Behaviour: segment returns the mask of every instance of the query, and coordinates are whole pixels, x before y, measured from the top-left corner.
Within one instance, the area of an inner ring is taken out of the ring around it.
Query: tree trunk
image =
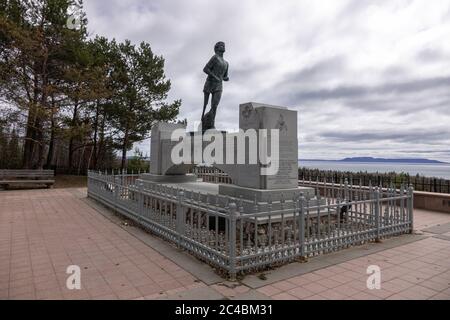
[[[99,169],[99,163],[103,160],[104,156],[105,135],[106,115],[106,111],[103,111],[102,120],[100,127],[99,139],[97,155],[96,155],[94,168],[97,170]]]
[[[34,151],[34,141],[33,137],[35,134],[34,125],[35,119],[34,112],[35,114],[34,108],[36,107],[32,106],[29,110],[26,128],[26,133],[24,146],[23,153],[23,168],[26,169],[31,169],[32,167],[32,159]]]
[[[45,43],[44,39],[42,39],[42,44],[43,56],[42,63],[40,66],[41,84],[39,89],[40,89],[41,94],[39,106],[41,109],[38,115],[35,128],[37,132],[38,153],[37,164],[37,169],[42,169],[44,165],[46,144],[44,139],[45,135],[44,133],[45,127],[46,113],[49,109],[48,108],[48,84],[49,86],[48,77],[48,61],[49,57],[48,48]]]
[[[45,168],[50,169],[51,169],[52,165],[53,158],[54,154],[54,138],[55,140],[54,133],[54,127],[53,118],[52,121],[52,128],[51,135],[49,143],[49,147],[47,156]]]
[[[53,94],[52,96],[52,103],[51,122],[51,134],[49,144],[49,148],[45,167],[48,169],[51,169],[54,155],[55,131],[55,119],[54,121],[55,113],[55,104]]]
[[[69,173],[72,173],[73,166],[73,162],[74,142],[73,131],[72,133],[69,142],[68,161],[68,165]],[[78,101],[75,101],[73,114],[71,124],[71,129],[72,131],[77,123],[78,111]]]
[[[38,93],[39,95],[37,87],[38,85],[37,75],[35,73],[33,83],[33,97],[31,101],[29,101],[28,116],[27,121],[25,141],[23,159],[23,165],[24,169],[31,169],[33,165],[33,158],[35,145],[36,131],[36,124],[38,113],[37,107]]]
[[[129,132],[128,127],[125,131],[124,142],[123,141],[122,152],[122,157],[121,166],[121,170],[125,170],[126,160],[127,149],[128,141]]]
[[[40,170],[43,169],[45,155],[45,151],[46,145],[45,145],[43,128],[42,121],[40,118],[39,120],[36,125],[37,125],[37,137],[38,151],[38,155],[36,164],[35,168]]]
[[[81,167],[81,163],[83,162],[85,153],[86,146],[84,146],[82,152],[81,156],[79,160],[78,167],[77,175],[80,175]]]
[[[99,122],[98,124],[99,116],[99,102],[97,99],[96,106],[96,110],[94,124],[93,143],[93,148],[91,151],[91,155],[88,167],[88,171],[90,169],[91,161],[91,157],[93,157],[93,166],[95,170],[97,167],[97,161],[98,157],[97,150],[97,140],[98,130]]]
[[[33,76],[32,87],[33,95],[29,97],[28,115],[26,129],[25,139],[23,151],[23,169],[32,169],[34,157],[36,137],[36,131],[37,127],[36,125],[39,111],[38,106],[39,88],[38,90],[39,83],[39,79],[38,75],[40,74],[37,68],[36,63],[33,66]]]

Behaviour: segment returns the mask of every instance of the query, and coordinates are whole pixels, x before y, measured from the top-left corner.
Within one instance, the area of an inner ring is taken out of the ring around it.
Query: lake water
[[[450,179],[450,164],[422,164],[400,163],[374,163],[352,162],[319,161],[303,161],[299,160],[299,167],[304,167],[314,169],[327,170],[346,171],[353,172],[366,171],[370,173],[375,173],[377,172],[382,173],[395,172],[399,173],[403,172],[411,175],[415,175],[417,174],[428,177],[433,177],[446,179]]]

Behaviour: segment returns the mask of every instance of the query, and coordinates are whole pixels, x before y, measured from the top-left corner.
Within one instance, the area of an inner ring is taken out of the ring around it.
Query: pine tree
[[[15,128],[13,128],[11,132],[9,141],[6,154],[7,154],[8,158],[8,168],[11,169],[18,169],[20,168],[22,163],[21,154],[21,149],[19,139],[17,132]]]
[[[8,140],[5,132],[2,123],[0,123],[0,169],[6,169],[7,167],[7,156],[6,151],[8,148]]]
[[[66,25],[68,20],[70,7],[76,5],[81,7],[83,3],[79,0],[48,0],[32,1],[2,0],[1,4],[2,10],[0,14],[0,37],[1,41],[0,60],[0,71],[2,75],[0,82],[0,94],[17,107],[23,111],[26,118],[24,150],[23,159],[25,168],[42,167],[44,161],[46,148],[50,115],[53,111],[49,102],[52,94],[58,91],[58,86],[61,82],[61,78],[71,54],[68,49],[70,45],[74,46],[82,40],[85,34],[83,30],[69,30]]]
[[[16,166],[18,159],[22,159],[22,168],[34,168],[51,167],[57,162],[59,166],[81,168],[80,162],[86,168],[102,168],[115,165],[116,149],[121,152],[123,169],[126,161],[126,153],[134,143],[145,139],[155,121],[172,121],[177,116],[181,102],[177,100],[171,103],[166,102],[171,83],[164,76],[164,58],[153,54],[149,44],[143,43],[136,47],[128,41],[119,44],[102,37],[89,40],[87,36],[86,21],[83,11],[79,13],[82,23],[82,28],[74,29],[66,27],[73,7],[82,8],[82,0],[0,0],[0,96],[14,112],[21,112],[12,123],[16,129],[11,143],[5,142],[5,132],[2,131],[3,143],[0,147],[15,154],[17,150],[23,151],[19,157],[14,156],[10,165]],[[3,151],[0,158],[6,157]]]
[[[113,126],[118,130],[118,136],[116,140],[122,152],[121,161],[121,169],[124,169],[126,164],[126,154],[135,142],[144,140],[155,121],[165,121],[174,120],[178,114],[181,101],[177,100],[170,104],[166,103],[167,94],[170,89],[171,83],[165,78],[164,69],[164,57],[154,55],[149,44],[143,42],[137,47],[133,45],[128,40],[115,47],[115,53],[118,58],[115,74],[117,95],[113,101],[112,116]]]

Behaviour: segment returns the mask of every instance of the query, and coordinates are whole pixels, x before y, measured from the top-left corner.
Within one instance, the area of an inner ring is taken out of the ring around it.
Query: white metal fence
[[[366,188],[346,185],[337,185],[318,193],[314,198],[302,194],[292,199],[262,203],[212,194],[199,193],[164,185],[137,180],[139,175],[111,175],[94,172],[88,172],[88,196],[134,221],[158,235],[224,271],[233,279],[240,273],[252,272],[303,258],[335,251],[388,237],[411,232],[413,227],[413,188],[390,189]]]

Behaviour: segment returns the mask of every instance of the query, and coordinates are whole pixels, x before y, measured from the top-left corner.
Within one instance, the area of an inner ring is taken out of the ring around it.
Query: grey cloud
[[[439,62],[439,60],[445,59],[449,59],[450,57],[445,55],[441,50],[437,49],[429,48],[427,48],[422,50],[417,53],[416,58],[419,62],[423,62],[427,63],[431,62],[434,63]]]
[[[205,77],[201,69],[213,53],[212,48],[216,41],[222,40],[227,43],[226,59],[230,62],[230,82],[225,84],[222,102],[219,108],[217,122],[219,128],[237,128],[238,104],[253,100],[295,108],[299,111],[300,136],[306,138],[309,159],[318,154],[334,158],[333,154],[354,152],[375,154],[384,151],[429,149],[444,150],[448,145],[449,132],[442,129],[450,120],[450,90],[449,57],[440,34],[449,29],[448,21],[450,9],[438,13],[431,22],[420,16],[415,17],[409,13],[420,12],[421,7],[433,8],[438,0],[429,3],[424,0],[403,1],[383,0],[353,0],[327,3],[296,0],[283,3],[233,0],[221,1],[129,0],[85,1],[90,31],[121,40],[129,37],[133,42],[148,41],[155,53],[166,57],[166,75],[173,81],[169,99],[183,99],[180,118],[187,118],[190,124],[200,117],[203,96],[202,89]],[[392,33],[398,32],[397,38],[391,39],[382,18],[384,14],[407,13],[408,20],[399,21],[399,30],[392,29]],[[424,48],[421,31],[425,30],[430,37]],[[379,49],[389,52],[389,57],[375,56]],[[353,126],[362,123],[368,125],[358,133]],[[400,26],[406,23],[409,29],[402,34]],[[334,127],[343,129],[337,134],[332,131]],[[442,157],[450,161],[450,155],[442,153]],[[332,144],[337,141],[340,147],[333,148]],[[385,141],[392,141],[395,146],[391,146]],[[306,64],[301,59],[312,61]],[[418,141],[427,146],[418,146]],[[373,12],[382,14],[379,18]]]
[[[344,19],[348,17],[349,13],[354,14],[356,14],[367,9],[370,5],[381,5],[384,3],[389,2],[391,1],[385,0],[350,0],[342,9],[338,17],[340,19]]]
[[[450,149],[448,150],[416,150],[412,149],[410,150],[399,150],[398,152],[404,153],[408,153],[425,154],[445,154],[450,155]]]
[[[426,79],[418,79],[395,83],[387,83],[376,86],[350,85],[344,85],[331,89],[324,89],[304,91],[300,90],[292,97],[299,101],[310,100],[344,99],[346,99],[365,96],[373,94],[382,95],[392,93],[400,93],[398,94],[424,91],[450,87],[450,76],[445,77],[438,77]]]
[[[390,112],[390,116],[396,116],[403,117],[406,115],[420,112],[425,110],[436,113],[450,115],[450,95],[443,92],[435,96],[431,100],[428,95],[420,96],[413,94],[406,94],[401,97],[397,97],[397,99],[393,99],[392,97],[385,97],[378,95],[374,97],[367,97],[348,99],[345,102],[345,106],[353,110],[364,110],[372,112],[383,113]],[[444,87],[441,91],[445,91]]]
[[[380,73],[382,73],[382,77],[385,78],[385,76],[388,80],[391,79],[395,79],[400,77],[403,78],[403,79],[408,77],[408,71],[405,67],[397,65],[395,65],[387,68]]]
[[[286,74],[285,78],[284,78],[282,83],[277,84],[277,86],[282,86],[283,84],[294,83],[299,85],[304,82],[315,82],[333,76],[333,77],[344,71],[347,61],[344,56],[338,55],[340,56],[333,56],[326,59],[320,61],[315,64],[304,68],[298,71]]]
[[[441,129],[437,130],[424,130],[424,128],[412,128],[407,130],[390,130],[389,132],[381,131],[372,131],[368,130],[364,132],[359,131],[357,132],[348,131],[334,132],[329,131],[320,133],[320,137],[335,141],[349,141],[368,142],[391,141],[415,143],[426,142],[444,142],[450,140],[450,128],[446,130]]]
[[[230,76],[236,81],[247,81],[252,78],[257,77],[260,73],[266,71],[264,70],[275,66],[271,65],[255,62],[250,59],[247,59],[243,61],[242,60],[240,65],[231,65]]]

